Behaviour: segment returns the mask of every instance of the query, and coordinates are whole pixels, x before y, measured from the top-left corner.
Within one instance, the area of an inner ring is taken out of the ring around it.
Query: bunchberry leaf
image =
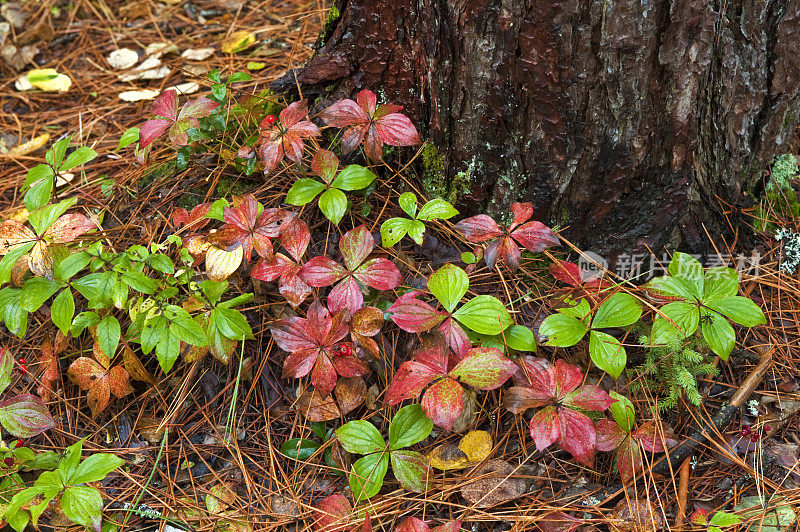
[[[362,457],[353,464],[348,480],[355,500],[360,501],[371,497],[377,494],[383,484],[383,480],[388,469],[389,461],[389,457],[388,453],[376,452]]]
[[[448,263],[443,266],[431,275],[428,281],[428,288],[431,292],[448,312],[452,313],[455,308],[466,293],[469,286],[469,280],[467,275],[464,270],[454,264]]]
[[[392,451],[410,446],[428,437],[432,429],[433,425],[432,421],[428,419],[420,405],[410,405],[401,408],[393,418],[389,428],[389,447]]]
[[[600,331],[593,330],[590,332],[589,349],[592,360],[599,368],[615,378],[618,378],[625,369],[627,358],[625,348],[617,339],[610,335]]]
[[[643,311],[636,298],[630,294],[622,292],[617,292],[609,297],[606,301],[602,303],[596,312],[592,321],[591,327],[594,329],[616,327],[624,327],[632,324],[639,320]]]
[[[53,427],[55,423],[46,406],[40,398],[30,394],[22,394],[0,401],[0,425],[11,434],[20,438],[29,438],[41,433]]]

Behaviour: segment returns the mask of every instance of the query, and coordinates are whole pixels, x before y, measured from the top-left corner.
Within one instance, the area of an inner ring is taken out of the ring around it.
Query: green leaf
[[[657,295],[680,298],[692,301],[699,298],[695,296],[693,288],[683,279],[666,276],[656,277],[652,279],[644,285],[645,289],[652,292]]]
[[[286,203],[297,206],[305,205],[311,201],[325,189],[325,185],[318,181],[308,178],[302,178],[295,181],[287,194]]]
[[[159,335],[158,343],[155,344],[156,356],[163,371],[166,375],[174,365],[180,353],[180,339],[172,332],[172,328],[168,328],[165,334]]]
[[[147,258],[147,262],[150,267],[158,271],[167,275],[174,275],[175,271],[175,267],[173,261],[167,255],[160,253],[152,254]]]
[[[385,248],[391,248],[405,236],[412,220],[396,217],[386,220],[381,226],[380,232],[381,236],[381,245]]]
[[[243,314],[237,310],[220,307],[217,307],[213,312],[216,316],[217,325],[225,337],[236,340],[255,339],[250,326]]]
[[[248,81],[252,80],[252,76],[246,72],[234,72],[227,80],[228,84],[232,83]]]
[[[505,339],[505,343],[508,347],[517,351],[536,352],[537,348],[534,333],[530,328],[520,325],[515,324],[510,327],[501,333],[500,337]]]
[[[123,133],[120,139],[117,150],[122,149],[139,140],[140,132],[140,128],[136,127],[130,127]]]
[[[448,312],[452,312],[466,293],[469,286],[469,279],[464,270],[452,263],[447,263],[431,275],[428,281],[428,288],[431,292]]]
[[[576,304],[560,308],[556,311],[564,315],[573,317],[583,321],[591,312],[591,307],[587,300],[581,299]],[[571,301],[566,301],[569,303],[574,303]]]
[[[650,340],[652,344],[667,344],[670,338],[687,338],[695,332],[699,323],[699,311],[697,306],[691,303],[679,302],[674,302],[663,306],[659,310],[676,324],[674,325],[662,316],[657,315],[654,321]]]
[[[208,339],[201,325],[189,315],[187,311],[176,305],[169,305],[165,308],[164,315],[170,322],[169,331],[182,341],[191,345],[204,347],[208,343]]]
[[[214,201],[205,216],[205,218],[213,219],[224,222],[223,209],[230,206],[229,202],[225,198],[221,198],[218,200]]]
[[[685,281],[693,296],[700,299],[704,292],[704,274],[702,265],[698,260],[687,254],[679,252],[675,252],[669,265],[668,270],[671,276]]]
[[[216,305],[227,290],[230,284],[226,281],[217,282],[212,280],[205,280],[199,283],[199,286],[205,296],[211,305]]]
[[[30,213],[29,218],[29,222],[33,227],[35,232],[40,235],[44,233],[53,223],[57,219],[70,208],[75,205],[77,201],[77,197],[72,197],[55,204],[45,206]]]
[[[29,279],[24,283],[20,294],[19,303],[22,308],[30,312],[34,312],[38,310],[46,300],[53,296],[64,284],[56,282],[42,277],[34,277]]]
[[[377,494],[382,486],[384,478],[388,468],[389,458],[386,453],[375,453],[362,457],[353,464],[348,480],[356,503],[373,496]]]
[[[82,146],[79,147],[70,154],[59,168],[59,172],[66,172],[76,167],[86,164],[96,158],[97,154],[93,149]]]
[[[33,184],[26,192],[24,196],[24,204],[30,212],[43,207],[49,203],[52,195],[53,187],[53,179],[43,179]]]
[[[585,335],[589,329],[588,325],[574,317],[557,313],[549,316],[542,322],[539,330],[539,334],[548,338],[544,345],[559,347],[568,347],[577,344]]]
[[[61,332],[66,335],[70,330],[75,310],[74,298],[71,290],[68,287],[59,293],[54,299],[51,306],[51,319]]]
[[[626,432],[631,432],[635,425],[635,409],[633,403],[626,397],[614,391],[610,391],[609,394],[612,398],[618,400],[609,407],[609,409],[614,419],[619,426]]]
[[[51,180],[54,176],[53,169],[49,165],[43,164],[39,164],[28,170],[25,181],[23,185],[23,188],[29,187],[40,180],[47,179]]]
[[[418,220],[428,221],[436,219],[448,219],[460,213],[448,202],[442,199],[433,199],[424,205],[417,216]]]
[[[417,199],[416,195],[412,192],[405,192],[399,196],[398,202],[402,210],[412,218],[414,218],[416,214],[417,210]]]
[[[708,524],[713,525],[719,527],[726,527],[736,525],[742,521],[742,517],[738,515],[722,511],[718,511],[713,515]]]
[[[589,349],[591,358],[598,367],[616,379],[620,376],[625,367],[627,361],[625,348],[617,339],[605,333],[593,330],[590,333]]]
[[[99,345],[103,353],[108,357],[113,358],[118,346],[121,334],[121,328],[118,319],[111,315],[105,315],[98,324],[96,331]]]
[[[288,439],[284,444],[281,445],[280,452],[286,456],[295,459],[303,461],[309,460],[314,453],[320,448],[320,444],[311,440],[298,438]]]
[[[91,256],[87,253],[83,251],[79,252],[73,253],[54,265],[54,278],[61,281],[66,282],[83,269],[91,262]]]
[[[61,484],[68,485],[69,480],[76,472],[80,462],[84,439],[81,439],[66,449],[64,455],[59,464],[58,471]]]
[[[715,267],[707,270],[705,274],[705,280],[703,297],[703,301],[711,301],[720,299],[731,296],[737,295],[739,286],[739,277],[738,273],[735,269],[724,267]]]
[[[423,242],[423,236],[426,229],[424,223],[418,220],[412,220],[408,227],[408,234],[417,244],[421,246]]]
[[[469,301],[453,313],[453,317],[460,323],[476,332],[483,334],[492,335],[499,334],[512,324],[513,322],[504,304],[495,297],[486,295],[479,295]]]
[[[393,418],[390,424],[389,431],[389,446],[390,450],[395,450],[410,446],[428,437],[433,427],[433,423],[427,417],[419,404],[413,404],[401,408]]]
[[[117,469],[123,465],[126,461],[113,454],[107,453],[96,453],[88,457],[80,463],[73,474],[68,480],[68,484],[73,485],[101,481],[111,472]]]
[[[592,321],[591,327],[594,329],[616,327],[624,327],[635,323],[641,316],[642,310],[637,299],[628,293],[618,292],[609,297],[598,309]]]
[[[90,311],[86,311],[76,315],[70,328],[71,334],[74,338],[78,336],[88,327],[90,327],[96,324],[100,321],[100,317],[96,312]]]
[[[419,452],[411,451],[393,451],[390,455],[393,473],[395,477],[400,483],[402,487],[411,491],[418,493],[422,493],[426,491],[429,477],[431,476],[428,459]]]
[[[726,318],[715,312],[704,309],[700,309],[701,317],[700,321],[702,334],[712,351],[726,362],[735,344],[735,333],[732,327]]]
[[[61,165],[72,136],[68,136],[56,141],[46,153],[45,158],[46,162],[54,168],[59,168]]]
[[[326,217],[333,223],[338,225],[347,210],[347,199],[344,193],[340,190],[331,188],[327,190],[320,196],[319,203],[320,209]]]
[[[347,423],[335,431],[336,435],[345,450],[351,453],[365,454],[383,451],[386,445],[379,431],[369,422],[362,420],[355,420]]]
[[[21,339],[24,337],[27,330],[28,320],[27,322],[28,313],[19,305],[18,300],[12,302],[5,307],[5,322],[7,329]]]
[[[61,500],[61,509],[68,518],[74,522],[82,525],[87,528],[100,532],[101,526],[103,503],[102,497],[98,490],[92,487],[86,486],[71,486],[64,491]]]
[[[12,380],[12,375],[14,360],[9,349],[5,348],[0,349],[0,393],[2,393],[10,384]]]
[[[349,191],[358,190],[365,188],[373,182],[377,177],[372,171],[360,165],[352,164],[343,169],[332,182],[330,186],[333,188]]]
[[[726,316],[733,321],[746,327],[752,327],[766,323],[766,319],[762,310],[753,301],[748,298],[740,296],[730,296],[718,300],[705,302],[707,306]]]
[[[10,282],[11,272],[17,261],[32,248],[35,242],[32,241],[27,243],[16,246],[10,249],[0,261],[0,285]]]

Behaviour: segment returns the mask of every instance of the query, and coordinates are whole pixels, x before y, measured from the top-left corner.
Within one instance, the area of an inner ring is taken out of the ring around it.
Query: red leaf
[[[284,156],[284,150],[281,138],[262,143],[258,151],[260,159],[264,168],[264,172],[267,173],[273,170]]]
[[[642,448],[649,452],[665,452],[664,443],[669,447],[675,446],[678,442],[665,433],[662,440],[662,435],[659,433],[658,426],[655,421],[651,420],[640,425],[637,429],[633,431],[632,436],[638,441]]]
[[[320,136],[321,132],[316,125],[309,121],[301,121],[289,128],[289,132],[298,137],[303,138],[307,138]]]
[[[0,402],[0,409],[4,413],[3,427],[12,435],[23,438],[29,438],[39,434],[53,427],[55,423],[44,402],[39,398],[30,394],[20,394]]]
[[[76,213],[63,215],[53,222],[53,223],[44,233],[43,238],[51,241],[55,243],[66,243],[74,240],[79,236],[97,227],[86,216]]]
[[[354,273],[354,277],[363,284],[382,291],[391,290],[401,285],[403,281],[402,275],[396,265],[387,259],[381,258],[376,258],[363,263]]]
[[[370,118],[375,115],[377,103],[377,98],[375,94],[371,91],[367,89],[362,89],[356,96],[356,100],[358,104]]]
[[[430,527],[423,521],[415,517],[407,517],[404,521],[399,524],[394,530],[394,532],[431,532]]]
[[[566,396],[561,402],[566,406],[582,410],[597,411],[603,411],[617,401],[611,397],[606,392],[594,385],[585,385]]]
[[[461,232],[468,241],[476,243],[485,241],[500,236],[503,232],[495,221],[490,217],[486,215],[480,214],[461,221],[454,226],[457,231]]]
[[[534,408],[546,405],[551,402],[552,397],[549,393],[540,391],[531,387],[523,386],[513,386],[504,394],[504,404],[509,411],[516,414],[521,413],[530,408]]]
[[[582,274],[578,265],[574,263],[566,261],[559,261],[550,265],[549,272],[554,278],[572,286],[577,287],[582,284]]]
[[[550,247],[561,245],[553,230],[538,221],[532,221],[521,226],[511,233],[511,237],[528,250],[532,252],[541,252]]]
[[[513,230],[517,226],[530,219],[533,214],[533,207],[531,202],[521,203],[518,202],[511,205],[510,209],[512,214],[512,221],[509,230]]]
[[[517,373],[521,384],[527,384],[543,396],[551,398],[555,398],[557,394],[555,368],[546,360],[529,356],[525,356],[517,360],[520,365],[521,371]]]
[[[348,276],[346,279],[338,283],[330,292],[327,301],[328,305],[333,312],[336,312],[347,309],[348,313],[353,314],[363,306],[363,294],[359,285],[353,276]]]
[[[434,528],[432,532],[457,532],[461,531],[461,522],[462,521],[458,520],[447,522]]]
[[[373,250],[375,246],[374,238],[363,224],[347,232],[340,241],[339,246],[341,252],[346,266],[351,272],[355,272]]]
[[[313,511],[314,519],[313,527],[316,532],[339,532],[348,529],[345,521],[352,511],[352,506],[349,501],[344,495],[338,494],[334,494],[327,497],[318,503]]]
[[[290,271],[297,265],[283,254],[278,253],[269,258],[261,258],[250,271],[250,276],[256,279],[270,282],[275,280],[285,273]]]
[[[307,284],[312,287],[323,287],[333,284],[347,275],[347,270],[331,259],[326,257],[318,256],[311,259],[302,267],[299,273],[300,278]]]
[[[306,320],[299,317],[290,317],[278,321],[270,326],[272,336],[276,344],[285,351],[293,352],[306,349],[311,349],[317,347],[317,345],[314,337],[310,335],[306,328]]]
[[[443,335],[437,332],[433,332],[422,336],[420,348],[415,351],[413,356],[414,360],[429,367],[437,376],[446,376],[449,370],[448,362],[449,358],[447,351],[446,339]]]
[[[283,246],[289,253],[295,261],[300,262],[307,249],[310,239],[310,233],[307,224],[298,218],[294,218],[283,226],[280,235],[280,241]]]
[[[184,104],[177,118],[179,120],[190,118],[195,118],[193,119],[208,117],[220,104],[204,97],[200,97]]]
[[[536,412],[530,422],[530,433],[538,451],[542,451],[557,441],[561,433],[561,426],[560,417],[557,408],[552,405]]]
[[[562,512],[551,512],[538,518],[536,522],[536,526],[540,532],[573,532],[583,521]]]
[[[521,251],[515,242],[510,238],[506,236],[499,239],[488,246],[485,253],[485,259],[488,267],[493,269],[498,255],[513,272],[518,268],[521,256]],[[497,244],[496,252],[492,247]]]
[[[604,419],[597,422],[596,427],[596,446],[597,450],[605,452],[612,451],[617,448],[628,435],[615,421]]]
[[[319,300],[314,300],[307,311],[307,318],[305,324],[307,335],[315,341],[319,347],[324,347],[328,345],[327,341],[330,335],[331,330],[333,326],[333,319],[329,311]]]
[[[322,178],[328,185],[335,178],[339,164],[339,159],[332,151],[321,149],[315,153],[311,163],[311,169],[314,173]]]
[[[371,161],[380,161],[382,158],[382,143],[377,133],[375,125],[373,124],[368,127],[364,140],[364,151],[367,158]]]
[[[290,130],[283,133],[282,140],[283,146],[283,150],[287,158],[296,163],[300,163],[302,161],[304,144],[300,136],[293,131]]]
[[[438,329],[445,337],[450,348],[456,355],[460,359],[466,355],[472,344],[467,334],[461,326],[453,318],[447,318]]]
[[[296,309],[313,291],[306,283],[302,281],[297,274],[300,269],[300,265],[293,265],[292,268],[281,276],[279,284],[279,291],[291,306]]]
[[[354,101],[349,99],[345,99],[331,105],[319,115],[327,125],[340,128],[362,123],[368,122],[369,118],[365,111]]]
[[[517,366],[505,357],[498,348],[479,347],[469,350],[467,357],[460,361],[450,372],[450,376],[478,389],[489,390],[496,389],[506,382],[517,370]]]
[[[355,355],[351,355],[347,356],[342,356],[334,357],[332,361],[337,373],[343,377],[358,377],[363,376],[369,373],[369,368],[366,363]]]
[[[280,112],[279,117],[281,123],[286,129],[300,122],[308,113],[307,100],[303,100],[297,101],[290,104]]]
[[[418,333],[430,330],[442,321],[446,315],[424,302],[416,299],[416,296],[422,292],[417,291],[412,291],[405,294],[399,298],[389,307],[388,311],[391,320],[403,330],[412,333]]]
[[[414,361],[407,361],[401,365],[386,390],[385,402],[389,405],[394,405],[406,399],[413,399],[417,398],[427,385],[442,374],[425,364]]]
[[[643,468],[641,450],[638,443],[628,436],[621,443],[617,451],[617,465],[623,482],[627,483]]]
[[[300,378],[308,374],[313,368],[320,350],[316,348],[310,348],[293,351],[289,354],[285,360],[282,374],[282,378],[290,377],[295,378]]]
[[[447,377],[436,383],[427,390],[423,396],[421,403],[423,410],[428,418],[436,425],[448,431],[450,431],[463,409],[463,389],[459,383],[451,378]]]
[[[581,370],[576,366],[568,363],[562,359],[556,359],[554,372],[555,376],[555,383],[557,391],[557,397],[561,398],[576,389],[583,382],[583,376]]]
[[[333,390],[336,384],[337,378],[337,372],[331,360],[321,352],[317,357],[314,366],[312,370],[310,379],[315,388],[324,396],[330,394]]]
[[[368,123],[364,125],[358,125],[346,128],[342,135],[341,144],[342,154],[346,155],[352,152],[360,145],[364,138],[366,133],[370,127]]]
[[[596,442],[596,433],[595,428],[592,422],[586,415],[571,409],[562,407],[558,409],[560,421],[560,429],[559,446],[564,450],[570,453],[580,463],[588,467],[592,467],[594,460],[594,450]]]
[[[153,114],[158,117],[162,117],[173,121],[177,119],[178,103],[177,92],[173,89],[168,89],[161,93],[153,102],[150,109]]]
[[[133,392],[129,382],[129,376],[126,370],[118,365],[108,370],[96,361],[87,357],[79,357],[68,367],[67,376],[82,389],[88,391],[87,400],[94,418],[105,410],[109,403],[111,394],[119,399]]]
[[[169,120],[155,118],[147,121],[140,127],[139,146],[142,149],[146,147],[163,134],[172,126],[173,121]]]
[[[392,146],[408,146],[420,144],[420,140],[417,130],[409,118],[402,114],[398,113],[392,113],[379,118],[375,123],[378,138],[383,142]]]

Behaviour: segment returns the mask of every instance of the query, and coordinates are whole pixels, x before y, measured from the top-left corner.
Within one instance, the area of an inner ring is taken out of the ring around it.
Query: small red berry
[[[770,432],[771,430],[771,426],[767,425],[764,426],[764,431],[766,432]]]
[[[26,359],[24,358],[20,358],[19,360],[19,364],[24,365],[26,364]]]
[[[759,435],[755,433],[753,435],[752,433],[751,440],[753,442],[757,442],[759,438]]]
[[[20,366],[19,369],[20,373],[25,374],[27,373],[27,369],[26,366]]]
[[[267,123],[270,125],[274,125],[277,120],[276,116],[274,115],[267,115],[266,118]]]
[[[352,348],[347,344],[343,344],[340,346],[340,350],[341,356],[348,356],[352,355]]]
[[[14,459],[10,457],[6,457],[3,462],[7,465],[5,466],[12,467],[14,464]]]
[[[22,446],[24,445],[24,441],[20,439],[19,438],[16,442],[16,446],[17,448]]]
[[[742,437],[746,437],[750,435],[751,434],[751,430],[749,426],[744,426],[741,431],[741,435]]]

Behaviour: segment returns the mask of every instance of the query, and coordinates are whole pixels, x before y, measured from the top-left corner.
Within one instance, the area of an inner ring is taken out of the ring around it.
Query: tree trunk
[[[731,231],[720,202],[739,208],[748,205],[773,154],[786,152],[796,125],[800,84],[800,0],[336,0],[341,16],[330,25],[326,41],[306,66],[273,83],[273,89],[287,90],[299,83],[305,94],[348,95],[367,87],[392,102],[401,104],[442,156],[438,167],[451,190],[460,188],[466,177],[469,192],[459,198],[462,211],[504,212],[513,201],[533,201],[537,219],[570,228],[565,234],[580,244],[609,255],[673,246],[696,250],[708,247],[708,237]]]

